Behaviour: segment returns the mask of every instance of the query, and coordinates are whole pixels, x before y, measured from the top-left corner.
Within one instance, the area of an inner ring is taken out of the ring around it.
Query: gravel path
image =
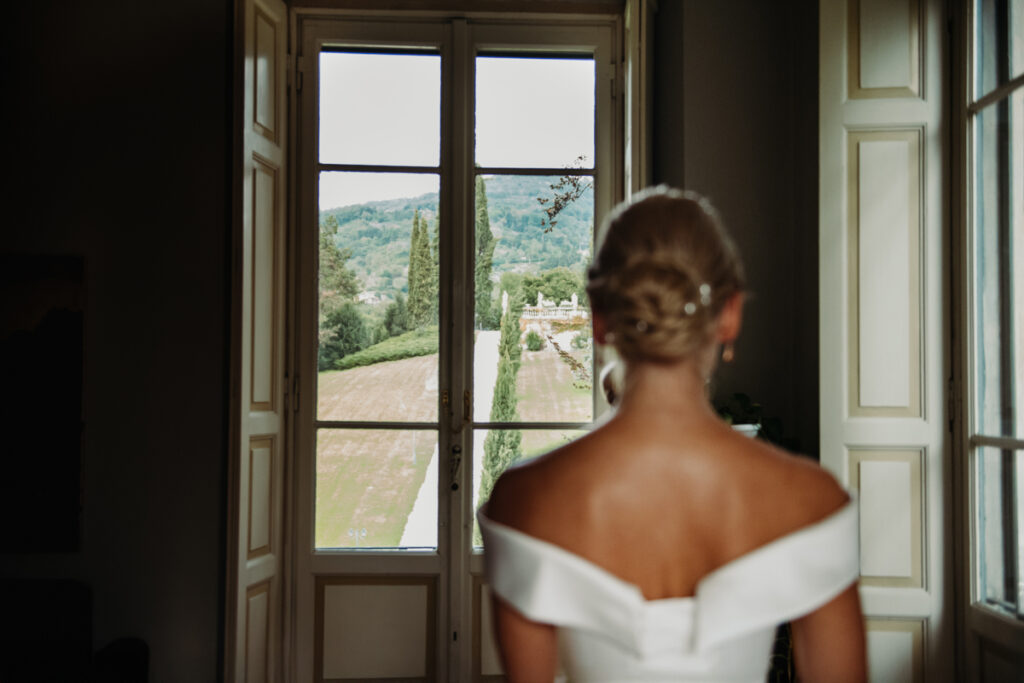
[[[407,521],[400,543],[401,547],[437,547],[438,478],[438,447],[436,443],[427,472]],[[477,335],[474,348],[474,420],[486,422],[489,418],[497,374],[499,331],[479,331]],[[473,446],[473,472],[482,472],[484,432],[475,430]],[[472,510],[478,507],[478,487],[474,481]]]

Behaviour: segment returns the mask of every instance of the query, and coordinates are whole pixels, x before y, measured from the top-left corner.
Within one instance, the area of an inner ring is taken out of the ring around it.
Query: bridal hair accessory
[[[711,289],[710,285],[706,283],[702,283],[699,288],[701,305],[705,306],[709,306],[711,303]]]
[[[733,361],[735,356],[733,344],[732,342],[729,342],[724,345],[721,358],[724,363],[729,363]]]
[[[712,301],[711,296],[711,289],[710,285],[706,283],[702,283],[698,289],[700,297],[700,305],[706,307],[710,306]],[[690,302],[686,302],[683,308],[685,315],[689,316],[695,314],[697,310],[697,304],[691,301]]]

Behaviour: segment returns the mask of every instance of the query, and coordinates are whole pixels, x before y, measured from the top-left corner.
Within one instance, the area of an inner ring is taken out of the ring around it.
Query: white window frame
[[[956,550],[957,636],[957,680],[996,680],[993,672],[985,673],[987,653],[998,652],[997,658],[1006,658],[999,665],[1017,666],[1018,674],[1024,673],[1024,620],[1020,615],[1024,596],[1018,588],[1017,616],[1000,605],[988,604],[982,594],[980,530],[977,525],[980,496],[978,476],[978,453],[983,447],[1024,451],[1024,439],[982,432],[978,424],[977,385],[974,342],[978,323],[976,305],[976,209],[978,197],[976,161],[975,126],[980,114],[1024,89],[1024,75],[1019,75],[987,92],[978,92],[976,88],[976,14],[980,0],[956,5],[951,24],[958,28],[953,37],[959,46],[953,72],[954,88],[952,145],[953,191],[952,291],[953,297],[954,345],[950,405],[955,437],[954,443],[955,521],[960,542]],[[1024,563],[1017,563],[1017,583],[1024,581]],[[1008,331],[1000,328],[1003,344],[1008,343]],[[1024,127],[1018,119],[1016,134],[1020,136]],[[997,665],[993,659],[987,665]]]
[[[292,105],[292,193],[293,219],[291,269],[293,323],[291,359],[300,382],[296,394],[299,411],[294,424],[288,530],[291,543],[292,604],[289,614],[291,641],[291,672],[299,681],[312,678],[314,652],[312,575],[437,574],[442,578],[438,594],[440,632],[450,637],[438,638],[437,675],[440,679],[470,680],[474,655],[467,638],[453,644],[451,632],[471,630],[474,616],[470,592],[483,570],[481,553],[472,551],[472,476],[468,466],[456,470],[457,481],[447,481],[449,449],[441,445],[438,551],[317,551],[314,547],[315,415],[302,407],[315,405],[316,364],[314,355],[298,351],[308,346],[316,328],[316,241],[301,229],[318,223],[315,191],[316,159],[305,158],[303,150],[315,150],[316,110],[308,93],[316,88],[315,62],[321,43],[379,44],[381,26],[395,43],[423,44],[424,35],[443,45],[442,60],[459,51],[461,59],[441,68],[450,85],[442,85],[442,127],[463,138],[441,153],[440,212],[446,224],[468,226],[468,238],[442,240],[441,259],[472,273],[473,160],[472,155],[472,79],[468,64],[474,49],[466,37],[472,29],[478,45],[493,49],[525,47],[528,40],[537,45],[563,45],[570,51],[579,51],[574,27],[603,26],[608,30],[607,63],[598,65],[597,99],[611,97],[611,110],[597,115],[595,166],[600,177],[594,199],[595,228],[615,203],[649,183],[651,158],[649,141],[650,41],[646,40],[654,4],[649,0],[583,3],[592,13],[573,14],[489,12],[390,11],[293,9],[292,44],[295,50]],[[441,340],[453,350],[449,359],[442,356],[440,372],[455,378],[448,393],[459,408],[464,388],[471,385],[472,311],[473,297],[452,290],[451,282],[441,281],[441,315],[450,318],[454,325],[441,327],[442,336],[459,329],[463,336]],[[439,414],[441,432],[455,432],[462,415],[456,409],[451,419]],[[472,423],[461,432],[463,454],[472,441]],[[522,40],[506,45],[502,35],[522,28]],[[460,495],[443,496],[452,483],[459,483]],[[451,359],[468,359],[462,368],[452,367]]]

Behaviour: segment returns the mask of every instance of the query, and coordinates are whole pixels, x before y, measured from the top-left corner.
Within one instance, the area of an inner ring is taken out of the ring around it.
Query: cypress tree
[[[430,319],[431,323],[437,323],[439,319],[439,233],[440,225],[438,213],[435,217],[433,234],[430,245],[430,255],[431,267],[429,283],[430,303],[431,312]]]
[[[407,307],[411,326],[417,328],[425,324],[429,311],[427,285],[429,273],[424,270],[428,264],[423,261],[423,248],[425,240],[425,231],[418,209],[414,214],[410,245],[408,273],[408,292]]]
[[[491,298],[493,285],[491,278],[493,257],[496,241],[490,227],[485,184],[482,176],[476,175],[475,198],[476,211],[475,222],[475,269],[474,274],[475,296],[475,309],[478,328],[483,328],[491,307]]]
[[[421,327],[430,323],[436,306],[436,279],[431,250],[427,217],[421,216],[420,220],[419,235],[415,256],[419,278],[419,297],[415,323],[416,327]]]
[[[519,333],[517,317],[511,311],[502,316],[498,370],[494,391],[490,415],[490,422],[514,422],[519,420],[517,405],[516,382],[519,349],[518,344]],[[522,457],[521,447],[522,435],[520,430],[490,430],[484,440],[484,456],[480,482],[479,501],[486,501],[492,491],[494,483],[505,469]],[[515,360],[509,349],[514,346]]]

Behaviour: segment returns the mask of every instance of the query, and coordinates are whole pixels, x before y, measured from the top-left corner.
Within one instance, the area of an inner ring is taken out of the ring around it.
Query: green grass
[[[337,362],[335,369],[342,370],[371,365],[383,362],[433,354],[438,352],[438,326],[428,326],[396,336],[357,352],[344,357]]]
[[[365,528],[366,536],[358,539],[358,545],[364,547],[394,547],[399,545],[407,520],[425,476],[437,436],[428,431],[340,430],[319,430],[318,443],[315,540],[317,547],[355,547],[357,540],[349,534],[350,529],[357,533]]]

